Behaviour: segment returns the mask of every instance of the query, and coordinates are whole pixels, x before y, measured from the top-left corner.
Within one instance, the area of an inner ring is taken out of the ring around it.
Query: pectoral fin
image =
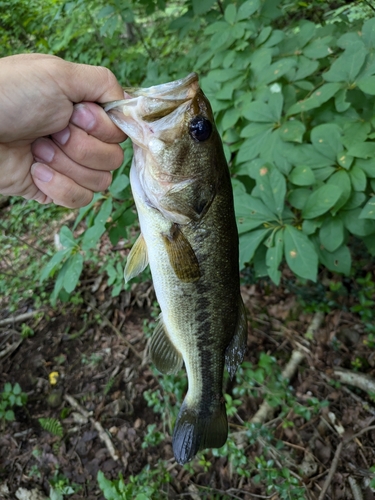
[[[126,283],[139,274],[146,268],[148,264],[148,260],[147,249],[145,241],[141,233],[133,246],[128,256],[124,272],[125,283]]]
[[[150,344],[150,355],[152,361],[160,372],[167,374],[176,373],[182,366],[183,359],[179,351],[175,347],[170,339],[162,319],[162,315],[160,315],[160,319],[152,336]]]
[[[168,255],[170,263],[175,272],[176,276],[183,282],[193,282],[199,279],[201,275],[198,260],[191,245],[182,232],[177,224],[173,224],[169,233],[170,234],[162,234],[162,236]]]
[[[228,371],[231,378],[233,378],[237,369],[239,365],[242,361],[246,350],[247,338],[247,326],[246,311],[241,296],[239,300],[238,316],[236,330],[234,335],[231,341],[226,350],[225,355],[225,363]]]

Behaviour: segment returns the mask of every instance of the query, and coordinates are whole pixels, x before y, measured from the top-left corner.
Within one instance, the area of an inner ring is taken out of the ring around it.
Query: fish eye
[[[204,117],[200,116],[196,116],[196,117],[192,119],[189,125],[189,131],[191,136],[196,140],[200,142],[206,141],[210,137],[212,130],[212,125],[210,121]]]

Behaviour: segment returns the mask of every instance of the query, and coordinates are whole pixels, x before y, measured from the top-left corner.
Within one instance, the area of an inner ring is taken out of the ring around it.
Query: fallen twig
[[[324,500],[326,497],[326,493],[332,481],[334,475],[336,471],[338,463],[342,450],[343,445],[343,441],[340,441],[340,442],[337,448],[330,468],[329,473],[325,481],[322,489],[318,498],[318,500]]]
[[[17,316],[13,317],[7,318],[0,320],[0,326],[21,322],[31,318],[36,315],[45,311],[41,310],[37,310],[35,311],[21,314]]]
[[[348,370],[340,369],[335,369],[333,373],[339,380],[341,382],[345,384],[354,386],[361,389],[367,393],[375,393],[375,380],[372,378],[366,375]]]
[[[71,396],[67,394],[63,397],[69,404],[79,412],[86,418],[90,419],[90,420],[98,432],[99,434],[99,438],[103,441],[107,448],[113,460],[118,461],[120,457],[116,452],[113,445],[111,440],[108,434],[104,429],[101,424],[92,417],[92,412],[88,412]]]
[[[355,500],[363,500],[363,497],[362,492],[360,487],[356,481],[352,476],[349,476],[348,479],[351,489],[354,499]]]
[[[22,339],[19,340],[13,343],[1,351],[0,352],[0,359],[4,358],[4,357],[13,352],[17,349],[22,342]]]
[[[292,352],[292,356],[282,372],[282,377],[289,381],[293,376],[297,369],[297,368],[304,358],[306,354],[297,349]],[[263,423],[271,418],[276,409],[270,406],[270,404],[265,400],[251,420],[250,423]],[[324,316],[322,313],[318,312],[314,316],[306,332],[305,336],[309,338],[313,335],[323,322]]]

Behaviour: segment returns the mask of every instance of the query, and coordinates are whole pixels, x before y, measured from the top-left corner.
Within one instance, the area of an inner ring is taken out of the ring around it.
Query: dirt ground
[[[82,303],[60,305],[55,309],[44,307],[43,314],[5,325],[3,319],[30,312],[28,303],[12,314],[0,306],[0,388],[7,382],[19,383],[28,396],[27,405],[16,409],[14,422],[2,423],[0,437],[0,498],[13,499],[20,486],[29,490],[36,488],[48,495],[48,482],[56,469],[71,482],[81,486],[80,491],[64,498],[103,499],[96,479],[99,469],[110,479],[116,479],[120,471],[126,479],[137,474],[148,464],[153,468],[160,459],[166,460],[172,479],[164,498],[200,498],[199,486],[209,487],[219,498],[251,499],[256,498],[281,498],[276,495],[268,495],[264,485],[234,474],[227,459],[207,453],[212,466],[208,471],[196,464],[194,473],[174,463],[169,434],[158,446],[141,447],[148,425],[156,423],[156,429],[162,430],[162,419],[147,404],[143,395],[146,390],[158,390],[159,383],[146,356],[145,324],[150,321],[154,294],[151,283],[136,284],[130,291],[112,299],[107,283],[87,275],[80,283]],[[272,428],[292,460],[291,471],[307,489],[307,499],[375,499],[369,484],[374,475],[370,470],[375,462],[375,401],[371,398],[372,380],[375,376],[375,349],[371,346],[359,316],[351,312],[355,294],[349,293],[337,307],[320,317],[321,325],[305,335],[316,314],[304,312],[293,288],[285,285],[277,288],[265,282],[243,285],[242,293],[249,315],[248,351],[245,358],[256,366],[262,351],[274,356],[283,370],[295,352],[302,353],[299,366],[291,371],[291,384],[299,403],[313,397],[328,404],[308,421],[291,412],[287,419],[295,425],[286,427],[276,412],[266,414],[264,424]],[[239,422],[252,420],[262,403],[262,398],[245,394],[235,416],[230,418],[230,431],[237,430]],[[63,428],[63,437],[55,436],[41,427],[39,418],[59,418]],[[263,450],[259,442],[245,448],[249,464]],[[21,341],[21,323],[28,324],[35,334]],[[331,383],[340,376],[340,368],[349,379],[348,383]],[[229,384],[227,392],[232,393],[235,384]],[[361,377],[361,373],[366,375],[369,387]],[[374,267],[366,269],[374,275]]]

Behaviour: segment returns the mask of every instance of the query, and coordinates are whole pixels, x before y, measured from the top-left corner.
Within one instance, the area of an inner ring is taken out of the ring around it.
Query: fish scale
[[[183,464],[192,459],[199,450],[209,447],[221,447],[227,439],[228,425],[222,389],[225,364],[232,378],[246,350],[247,329],[246,316],[240,292],[238,253],[238,235],[234,212],[231,181],[220,138],[215,126],[209,102],[199,87],[197,75],[192,74],[184,79],[146,89],[125,89],[128,99],[105,106],[109,116],[134,142],[134,155],[130,175],[130,180],[139,218],[141,234],[128,256],[124,279],[129,280],[143,270],[149,262],[156,295],[161,309],[161,316],[150,343],[151,360],[162,373],[175,373],[184,363],[188,378],[188,390],[179,412],[173,433],[173,450],[178,463]]]

